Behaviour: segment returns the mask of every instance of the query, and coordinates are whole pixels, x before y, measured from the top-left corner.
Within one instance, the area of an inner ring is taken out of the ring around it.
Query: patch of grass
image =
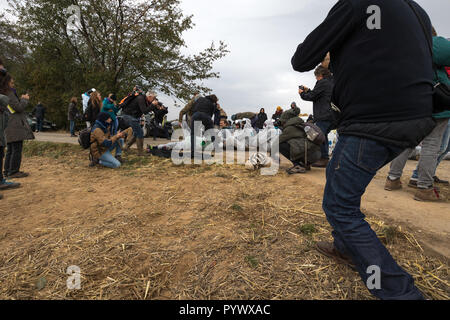
[[[126,161],[122,167],[121,168],[125,170],[128,170],[147,166],[153,162],[153,157],[145,157],[133,156],[131,157],[127,157]]]
[[[299,229],[300,233],[310,236],[313,235],[313,234],[318,232],[315,226],[316,225],[310,224],[305,224],[301,226],[300,227]]]
[[[398,228],[390,226],[385,226],[378,235],[382,242],[383,242],[386,244],[394,244],[396,239],[402,236],[402,234],[398,229]]]
[[[246,256],[246,258],[245,259],[249,266],[254,269],[258,267],[259,263],[256,257],[252,256]]]
[[[232,210],[238,212],[242,212],[243,210],[243,208],[239,205],[240,204],[234,203],[231,207]]]
[[[71,156],[76,155],[80,155],[83,153],[83,149],[79,146],[70,144],[62,144],[49,142],[25,141],[23,149],[23,155],[26,157],[46,157],[56,159],[63,157]]]

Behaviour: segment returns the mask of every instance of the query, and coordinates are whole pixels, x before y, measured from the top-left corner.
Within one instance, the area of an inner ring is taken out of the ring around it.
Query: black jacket
[[[140,94],[135,98],[131,101],[122,110],[123,114],[131,116],[131,117],[139,119],[143,115],[155,110],[154,106],[148,103],[146,98],[144,95]]]
[[[433,81],[432,60],[428,47],[426,38],[420,23],[412,10],[404,0],[340,0],[331,10],[324,22],[310,34],[298,48],[292,60],[293,69],[302,73],[311,70],[321,62],[327,53],[331,52],[331,67],[334,74],[335,85],[331,101],[338,106],[342,112],[339,127],[340,134],[349,134],[367,137],[382,141],[390,141],[400,147],[414,147],[436,126],[431,117]],[[381,8],[381,29],[368,29],[368,19],[373,15],[366,12],[372,4]],[[431,22],[425,11],[416,2],[405,0],[413,4],[425,22],[427,30],[431,38]]]
[[[101,105],[98,106],[94,104],[92,99],[90,99],[88,103],[88,107],[86,110],[84,115],[85,121],[87,121],[91,123],[91,125],[92,127],[97,119],[98,115],[101,111]]]
[[[157,109],[154,111],[155,117],[155,121],[158,125],[162,124],[165,115],[168,114],[168,109],[166,108],[162,108],[164,109]]]
[[[258,129],[262,129],[264,128],[264,124],[268,119],[267,114],[265,113],[259,113],[257,117],[257,119],[255,125]]]
[[[217,104],[208,99],[204,97],[200,97],[194,104],[193,108],[193,112],[195,113],[197,112],[201,112],[206,114],[212,118],[215,114],[217,110]]]
[[[32,112],[33,115],[38,119],[44,119],[45,115],[46,108],[41,104],[39,104],[35,106]]]
[[[315,122],[324,121],[329,121],[333,123],[334,119],[331,108],[331,99],[333,88],[333,83],[331,78],[324,78],[316,83],[314,89],[306,92],[301,93],[301,98],[306,101],[310,101],[313,102],[313,114]]]

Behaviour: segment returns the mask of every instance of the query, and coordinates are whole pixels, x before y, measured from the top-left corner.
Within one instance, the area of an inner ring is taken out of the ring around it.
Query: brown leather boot
[[[147,156],[150,154],[147,154],[144,150],[144,139],[136,139],[137,143],[138,152],[138,156]]]
[[[419,188],[415,194],[414,199],[418,201],[431,202],[438,202],[443,200],[441,197],[437,188],[431,187],[432,188],[425,189],[421,189]]]
[[[326,168],[329,162],[329,160],[327,159],[320,159],[320,160],[313,164],[312,163],[312,167],[319,168]]]
[[[316,245],[316,249],[322,254],[333,259],[339,263],[344,264],[348,266],[354,270],[356,270],[356,267],[351,258],[343,254],[336,249],[333,243],[329,242],[318,242]]]
[[[398,190],[402,189],[402,184],[400,179],[392,180],[388,177],[386,181],[385,188],[385,190],[390,191]]]

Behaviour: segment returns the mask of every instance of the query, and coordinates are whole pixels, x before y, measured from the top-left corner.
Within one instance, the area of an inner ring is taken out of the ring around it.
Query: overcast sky
[[[188,46],[187,51],[194,53],[204,49],[213,41],[217,43],[221,40],[226,42],[231,52],[223,59],[214,65],[214,70],[221,72],[221,78],[207,81],[206,85],[214,91],[220,99],[220,103],[230,116],[235,113],[245,111],[257,111],[263,106],[270,118],[278,105],[286,108],[295,100],[304,113],[312,113],[312,104],[301,101],[297,91],[300,83],[312,88],[316,82],[312,72],[301,74],[293,71],[290,62],[297,46],[317,25],[321,23],[337,0],[199,0],[181,0],[185,14],[194,14],[195,27],[184,34]],[[428,13],[439,34],[450,38],[450,20],[448,16],[450,9],[450,0],[416,0]],[[172,107],[172,99],[162,97],[163,102],[170,107],[169,119],[176,119],[180,109]],[[6,0],[0,0],[0,8],[6,8]]]

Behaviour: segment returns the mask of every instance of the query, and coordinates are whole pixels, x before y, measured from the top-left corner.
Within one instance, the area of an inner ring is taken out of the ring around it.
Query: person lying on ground
[[[101,112],[98,116],[97,120],[96,120],[91,132],[91,145],[90,150],[91,160],[91,166],[98,164],[110,168],[119,168],[123,162],[121,155],[122,149],[120,145],[120,140],[132,135],[132,129],[130,128],[123,132],[119,132],[115,135],[111,136],[112,117],[107,113]],[[111,154],[116,149],[116,155],[115,157]]]
[[[280,119],[280,123],[282,128],[282,133],[279,137],[279,150],[281,154],[293,163],[293,167],[289,168],[287,171],[288,174],[306,173],[310,169],[310,165],[320,159],[320,146],[317,145],[308,140],[307,136],[303,127],[304,121],[299,117],[300,113],[300,109],[296,107],[283,113]]]

